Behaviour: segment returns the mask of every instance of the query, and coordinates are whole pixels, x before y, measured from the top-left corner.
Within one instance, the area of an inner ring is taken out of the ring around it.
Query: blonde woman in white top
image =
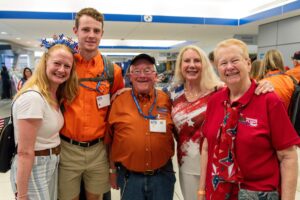
[[[57,173],[60,149],[60,144],[59,131],[63,125],[64,121],[59,105],[62,100],[72,101],[76,97],[78,83],[74,67],[74,60],[73,53],[75,52],[76,44],[62,35],[55,37],[53,41],[42,40],[42,45],[46,47],[48,51],[44,53],[33,75],[23,88],[17,93],[13,107],[13,114],[16,142],[18,146],[17,153],[12,163],[11,178],[12,187],[18,200],[34,200],[38,199],[47,200],[57,200]]]

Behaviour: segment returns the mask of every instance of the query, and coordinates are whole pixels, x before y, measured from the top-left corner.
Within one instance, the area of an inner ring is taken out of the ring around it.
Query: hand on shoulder
[[[120,95],[126,91],[129,91],[133,88],[123,88],[118,90],[112,95],[111,100],[112,103],[116,98],[116,97]]]

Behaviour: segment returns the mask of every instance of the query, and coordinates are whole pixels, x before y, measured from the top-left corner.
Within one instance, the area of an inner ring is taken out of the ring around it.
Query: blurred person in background
[[[32,75],[32,70],[30,68],[26,67],[23,69],[23,76],[18,83],[17,88],[18,92],[20,90],[25,83]]]
[[[290,76],[285,74],[285,71],[283,58],[281,52],[275,49],[270,49],[272,50],[267,51],[262,61],[257,80],[262,80],[262,79],[270,81],[273,85],[276,93],[284,103],[286,109],[288,109],[290,102],[291,97],[294,91],[294,84],[293,80]]]
[[[10,76],[8,70],[6,66],[2,66],[1,74],[2,86],[2,90],[1,99],[10,99],[11,97],[11,81]]]
[[[293,68],[289,70],[286,72],[288,75],[292,75],[293,76],[298,80],[300,80],[300,51],[296,51],[292,57],[291,57],[293,64]]]
[[[250,76],[251,78],[256,80],[258,77],[260,68],[261,68],[262,61],[260,60],[254,60],[251,64]]]
[[[211,64],[213,68],[215,73],[218,75],[218,72],[216,66],[215,68],[214,57],[214,53],[212,50],[208,55],[208,56],[210,63]]]

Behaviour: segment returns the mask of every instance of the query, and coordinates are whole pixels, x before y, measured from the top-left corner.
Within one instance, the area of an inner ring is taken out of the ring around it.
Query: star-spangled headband
[[[62,34],[57,37],[55,34],[51,40],[45,38],[41,40],[41,46],[46,48],[49,49],[53,46],[57,44],[61,44],[65,45],[71,49],[73,54],[78,52],[78,43],[72,40],[72,38],[68,37],[64,37],[64,35]]]

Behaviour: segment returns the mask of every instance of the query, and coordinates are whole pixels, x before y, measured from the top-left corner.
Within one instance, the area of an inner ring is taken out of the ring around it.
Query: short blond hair
[[[50,85],[46,72],[47,65],[46,64],[50,54],[55,51],[61,49],[63,49],[69,52],[73,55],[72,50],[68,47],[65,45],[61,44],[57,44],[53,46],[48,50],[49,51],[43,54],[39,62],[35,68],[34,72],[32,76],[25,84],[19,92],[15,95],[14,99],[18,98],[23,92],[34,86],[37,86],[39,90],[48,103],[53,106],[56,105],[57,100],[60,104],[64,99],[70,102],[76,97],[78,90],[78,81],[75,69],[75,60],[73,56],[73,63],[69,79],[63,83],[59,85],[59,86],[56,93],[57,99],[58,100],[54,99],[53,98],[50,93]]]
[[[202,89],[211,90],[216,86],[224,85],[216,74],[206,54],[203,50],[196,46],[192,45],[188,45],[188,46],[183,47],[180,51],[177,57],[175,68],[174,78],[175,84],[176,84],[180,85],[185,83],[185,80],[182,74],[181,69],[183,54],[188,50],[192,50],[196,52],[199,56],[201,61],[202,67],[201,76],[199,84],[201,88]]]
[[[217,44],[216,49],[215,47],[214,53],[215,63],[217,64],[219,57],[218,52],[221,48],[225,48],[231,46],[236,46],[240,48],[242,52],[242,56],[246,59],[248,59],[250,60],[248,49],[247,45],[242,41],[240,40],[231,38],[231,39],[224,40]]]

